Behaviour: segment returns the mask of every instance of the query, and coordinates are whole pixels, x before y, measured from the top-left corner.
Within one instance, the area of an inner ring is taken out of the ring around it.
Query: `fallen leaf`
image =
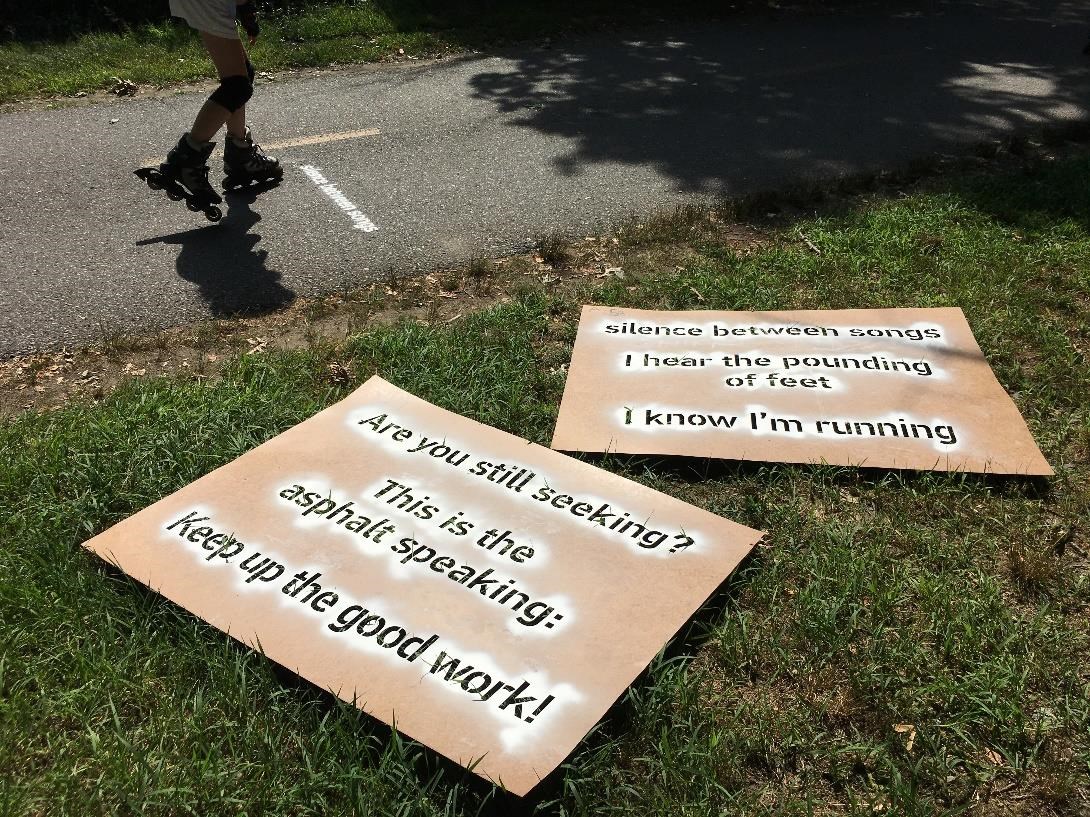
[[[110,92],[118,96],[127,96],[136,94],[138,85],[130,80],[124,79],[115,76],[110,78],[113,84],[110,89]]]
[[[329,379],[336,385],[345,386],[351,382],[351,372],[349,368],[340,362],[330,363],[327,369],[329,373]]]
[[[907,735],[905,746],[906,752],[911,752],[913,748],[916,735],[916,727],[912,724],[896,724],[894,727],[894,731],[900,734]]]

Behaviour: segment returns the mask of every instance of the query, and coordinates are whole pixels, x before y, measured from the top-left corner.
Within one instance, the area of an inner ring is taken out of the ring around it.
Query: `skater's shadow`
[[[267,267],[267,250],[257,248],[262,236],[250,230],[262,219],[251,207],[261,189],[250,188],[236,193],[228,193],[225,204],[226,212],[221,222],[169,235],[138,241],[139,246],[161,243],[180,245],[180,250],[176,262],[178,274],[199,287],[199,293],[215,316],[261,315],[281,309],[294,302],[295,294],[280,283],[280,273]]]

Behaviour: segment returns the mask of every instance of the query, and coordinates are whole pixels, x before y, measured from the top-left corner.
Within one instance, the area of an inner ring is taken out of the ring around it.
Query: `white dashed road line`
[[[353,202],[349,200],[339,188],[325,177],[320,168],[310,164],[303,164],[298,167],[318,188],[352,220],[354,229],[369,233],[377,231],[379,227],[363,213],[359,209]]]

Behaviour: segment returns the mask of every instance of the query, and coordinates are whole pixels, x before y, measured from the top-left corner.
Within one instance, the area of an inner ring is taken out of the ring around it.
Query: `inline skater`
[[[279,161],[265,153],[254,141],[246,120],[246,104],[253,94],[254,70],[238,31],[236,19],[246,33],[251,47],[261,33],[253,0],[237,4],[232,0],[169,0],[170,15],[182,18],[199,33],[203,44],[218,72],[221,82],[198,112],[190,130],[183,134],[156,172],[150,168],[137,172],[150,186],[165,188],[172,198],[184,197],[191,210],[204,210],[209,220],[218,220],[219,210],[215,206],[223,200],[208,181],[208,161],[214,147],[213,137],[226,124],[224,151],[225,188],[230,189],[254,183],[279,182],[283,174]]]

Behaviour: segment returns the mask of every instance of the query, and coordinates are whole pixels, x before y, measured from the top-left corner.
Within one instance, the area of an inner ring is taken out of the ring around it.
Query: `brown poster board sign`
[[[1037,475],[1053,474],[1017,409],[988,366],[960,308],[767,312],[654,311],[584,306],[552,445],[553,449],[640,454],[666,454],[729,459]]]
[[[156,591],[279,663],[520,796],[556,767],[757,542],[762,534],[520,438],[438,408],[375,377],[343,401],[95,537],[84,546]]]

